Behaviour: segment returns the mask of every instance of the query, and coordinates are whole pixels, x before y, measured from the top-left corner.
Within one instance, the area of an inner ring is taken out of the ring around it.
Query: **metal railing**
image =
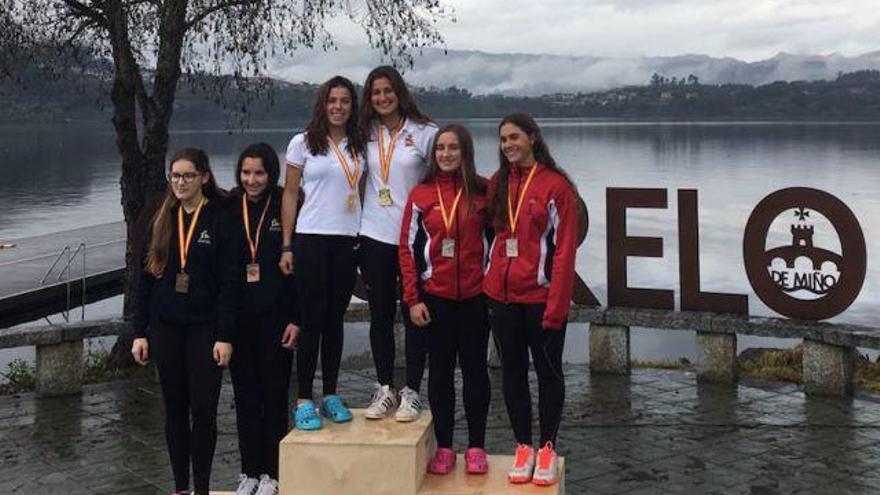
[[[86,254],[87,248],[85,243],[80,243],[73,251],[70,245],[66,245],[59,253],[50,267],[40,281],[40,286],[44,285],[60,262],[64,260],[66,254],[66,261],[58,274],[55,278],[55,282],[62,282],[62,277],[66,283],[66,309],[62,311],[62,316],[66,322],[70,322],[71,298],[71,286],[76,280],[71,278],[72,266],[78,255],[82,260],[82,268],[80,280],[81,286],[81,299],[80,303],[81,311],[81,320],[85,320],[86,292],[86,281],[87,277],[86,266]]]

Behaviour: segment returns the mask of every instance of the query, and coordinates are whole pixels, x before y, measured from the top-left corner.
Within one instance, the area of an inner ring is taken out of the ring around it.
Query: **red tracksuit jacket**
[[[577,229],[577,212],[576,195],[563,176],[548,169],[543,164],[536,164],[537,169],[525,194],[516,227],[518,257],[507,257],[506,242],[512,235],[507,217],[496,229],[494,241],[490,249],[489,261],[483,285],[484,293],[496,301],[504,303],[546,304],[542,324],[547,329],[559,329],[567,318],[573,292]],[[509,172],[508,185],[514,210],[531,169],[522,170],[513,166]],[[494,175],[489,185],[491,199],[498,178]]]
[[[409,307],[420,302],[420,291],[439,297],[455,300],[471,298],[481,294],[484,268],[488,251],[486,197],[473,194],[469,207],[463,194],[451,226],[449,237],[455,238],[454,257],[442,256],[442,241],[447,236],[437,196],[436,183],[427,184],[419,184],[411,192],[404,210],[399,247],[399,258],[403,284],[403,300]],[[448,216],[460,185],[460,177],[457,173],[452,175],[439,174],[437,178]]]

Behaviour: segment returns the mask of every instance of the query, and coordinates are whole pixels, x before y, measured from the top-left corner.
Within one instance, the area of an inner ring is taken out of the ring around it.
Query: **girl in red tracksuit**
[[[573,291],[577,220],[576,192],[569,179],[556,165],[535,121],[527,114],[517,113],[505,117],[499,126],[500,144],[500,168],[490,181],[489,195],[496,236],[492,245],[483,287],[488,299],[490,324],[500,352],[503,371],[503,392],[508,413],[518,443],[514,464],[509,472],[509,480],[514,483],[534,482],[539,485],[550,485],[557,481],[558,460],[554,448],[564,401],[564,381],[561,366],[567,316]],[[540,424],[540,449],[536,455],[532,445],[532,420],[528,373],[530,351],[538,379]]]
[[[452,445],[455,404],[454,369],[458,355],[463,377],[463,397],[469,432],[469,447],[465,453],[467,473],[486,474],[488,465],[484,444],[490,389],[486,360],[489,334],[485,299],[482,293],[483,270],[487,251],[486,181],[475,174],[473,139],[464,127],[450,124],[439,131],[429,156],[430,164],[427,176],[410,194],[404,212],[399,245],[399,259],[403,282],[403,298],[414,324],[427,334],[429,361],[429,397],[438,447],[428,467],[431,473],[446,474],[453,469],[456,457]]]

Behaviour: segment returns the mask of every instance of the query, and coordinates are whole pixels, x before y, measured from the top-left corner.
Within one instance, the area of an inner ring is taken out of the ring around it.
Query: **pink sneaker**
[[[430,473],[442,475],[448,474],[454,468],[456,461],[456,454],[451,448],[438,448],[435,452],[433,457],[428,466],[428,470]]]
[[[485,449],[473,447],[475,448],[468,448],[465,453],[466,471],[469,474],[486,474],[489,469],[488,461]]]

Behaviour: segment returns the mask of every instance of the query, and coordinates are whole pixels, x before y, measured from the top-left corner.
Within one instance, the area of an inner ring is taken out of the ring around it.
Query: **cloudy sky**
[[[837,52],[847,55],[856,55],[880,49],[880,10],[876,1],[866,0],[445,0],[444,4],[455,7],[457,22],[444,22],[441,26],[449,48],[504,53],[545,53],[567,55],[634,56],[659,56],[698,53],[719,57],[728,56],[750,61],[768,58],[779,52],[818,54]],[[338,33],[340,41],[357,44],[362,40],[349,29]]]
[[[838,72],[880,68],[880,10],[874,0],[440,0],[454,9],[455,22],[447,18],[439,24],[449,52],[433,49],[416,56],[414,67],[407,70],[407,81],[420,86],[463,87],[475,93],[538,94],[600,90],[647,83],[653,73],[681,77],[695,73],[703,82],[761,84],[779,80],[810,80],[835,78]],[[361,30],[343,16],[329,25],[341,49],[332,53],[304,50],[272,61],[269,74],[290,81],[321,82],[338,73],[361,81],[372,67],[384,61],[377,51],[369,49]],[[693,57],[664,58],[695,53],[713,58]],[[774,57],[782,51],[789,56]],[[357,10],[357,1],[350,0]]]

